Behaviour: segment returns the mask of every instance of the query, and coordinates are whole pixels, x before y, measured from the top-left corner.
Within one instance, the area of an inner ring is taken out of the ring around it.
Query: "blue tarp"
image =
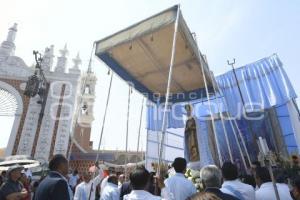
[[[286,104],[282,104],[284,105],[275,106],[276,111],[278,120],[280,124],[281,129],[284,141],[286,145],[287,151],[288,149],[289,154],[296,154],[298,153],[298,149],[295,138],[295,132],[293,129],[289,113],[288,109]]]
[[[282,66],[282,63],[276,54],[236,69],[237,78],[241,89],[247,112],[257,111],[259,109],[267,109],[277,105],[283,105],[292,99],[296,98],[296,94]],[[218,109],[217,105],[218,103],[222,111],[226,110],[230,112],[232,116],[241,117],[242,112],[242,103],[234,76],[233,72],[231,71],[217,77],[216,79],[224,98],[220,97],[216,98],[212,96],[212,107],[213,113],[218,113]],[[199,99],[198,101],[170,105],[170,106],[167,118],[168,123],[167,128],[180,128],[184,127],[183,116],[185,112],[184,105],[187,103],[193,104],[194,108],[194,115],[198,117],[208,115],[210,114],[208,104],[206,99]],[[155,104],[150,104],[153,106],[148,106],[147,113],[147,129],[152,130],[161,130],[161,126],[163,113],[163,106],[159,104],[159,110]],[[161,116],[156,120],[156,115]],[[226,100],[226,104],[222,103]]]
[[[260,109],[265,109],[269,108],[273,106],[285,104],[292,99],[296,98],[296,94],[283,68],[282,63],[276,54],[266,58],[264,58],[258,61],[236,69],[236,73],[239,84],[244,101],[248,112],[251,112]],[[223,93],[225,97],[228,107],[228,111],[234,116],[239,116],[241,112],[242,103],[240,95],[238,90],[237,83],[233,71],[231,71],[217,77],[216,78],[217,82]]]
[[[281,129],[282,137],[284,139],[285,147],[290,154],[297,152],[297,146],[295,138],[295,132],[293,129],[287,106],[287,103],[296,98],[296,94],[283,68],[282,63],[276,54],[258,61],[236,69],[237,78],[242,91],[242,95],[245,101],[247,108],[247,112],[251,116],[256,116],[255,111],[264,111],[270,109],[274,109]],[[253,147],[255,142],[250,130],[250,126],[256,137],[261,136],[266,139],[270,149],[274,150],[276,145],[274,137],[274,133],[270,117],[267,112],[263,112],[264,117],[258,120],[247,120],[242,114],[242,103],[234,76],[233,72],[231,71],[215,78],[221,89],[221,96],[212,96],[212,106],[213,113],[218,113],[218,105],[222,112],[227,111],[237,119],[238,126],[241,131],[252,159],[256,159],[257,153]],[[211,120],[202,118],[210,114],[207,99],[203,98],[196,101],[170,105],[167,117],[168,128],[184,128],[185,112],[184,105],[187,103],[194,105],[193,114],[200,125],[205,120]],[[163,109],[159,109],[157,114],[156,104],[152,104],[152,106],[148,106],[147,113],[147,128],[150,130],[161,130],[162,115]],[[215,124],[223,160],[229,160],[229,154],[226,145],[224,131],[220,120],[215,120]],[[225,120],[225,124],[233,154],[238,163],[242,161],[236,144],[232,129],[228,120]],[[159,120],[155,119],[158,114]],[[206,160],[210,162],[210,157]]]

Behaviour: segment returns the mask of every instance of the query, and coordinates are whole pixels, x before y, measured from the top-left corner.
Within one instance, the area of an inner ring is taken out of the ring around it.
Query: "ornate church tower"
[[[77,98],[78,106],[79,106],[77,116],[78,116],[76,125],[75,129],[74,138],[81,147],[86,151],[91,151],[92,149],[93,144],[90,140],[92,122],[94,121],[93,109],[95,100],[95,87],[97,80],[96,75],[95,77],[94,71],[93,73],[90,64],[89,66],[87,72],[82,75],[81,78],[81,94],[78,95],[78,100]],[[75,59],[72,61],[77,62]],[[79,55],[76,57],[79,58]]]
[[[67,45],[66,45],[63,47],[65,48],[60,50],[61,56],[57,58],[57,64],[55,68],[55,72],[64,73],[65,73],[67,64],[67,57],[66,57],[68,54]]]
[[[17,23],[13,23],[15,24],[10,28],[9,27],[9,32],[8,32],[6,40],[2,42],[0,49],[0,54],[3,56],[14,56],[15,54],[15,49],[16,47],[14,42],[16,37],[17,29]]]

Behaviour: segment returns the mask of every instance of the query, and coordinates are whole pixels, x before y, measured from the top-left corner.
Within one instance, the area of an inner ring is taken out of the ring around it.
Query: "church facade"
[[[34,97],[29,97],[24,95],[27,80],[34,72],[34,68],[26,65],[22,58],[15,55],[15,40],[17,32],[17,24],[14,24],[9,30],[6,40],[1,44],[0,51],[0,86],[1,90],[8,92],[15,98],[16,103],[15,118],[9,139],[5,154],[6,156],[15,155],[28,155],[42,162],[46,162],[55,154],[59,154],[68,155],[70,142],[69,143],[72,127],[75,122],[74,114],[77,104],[78,88],[80,84],[81,73],[79,69],[80,60],[79,55],[73,59],[74,64],[67,72],[67,57],[68,51],[66,45],[60,52],[60,56],[58,56],[56,65],[53,68],[54,60],[54,46],[46,47],[43,57],[42,66],[47,82],[46,93],[46,101],[43,110],[38,94]]]
[[[97,152],[93,150],[93,144],[90,140],[92,123],[94,120],[93,110],[95,99],[95,87],[97,80],[96,76],[89,65],[87,72],[81,72],[79,68],[81,64],[81,60],[79,54],[72,60],[73,64],[68,69],[68,51],[66,46],[59,51],[60,55],[55,58],[54,51],[54,46],[47,47],[43,53],[41,65],[43,71],[47,82],[46,86],[45,103],[43,107],[41,103],[39,95],[32,97],[24,95],[27,80],[35,71],[34,67],[30,67],[26,65],[22,58],[15,55],[15,40],[17,32],[17,24],[15,24],[9,29],[6,40],[2,42],[0,49],[0,94],[9,94],[10,99],[6,100],[11,108],[10,114],[15,117],[7,146],[5,152],[5,156],[18,155],[26,155],[38,160],[42,163],[47,163],[56,154],[63,154],[69,159],[71,168],[83,171],[94,163]],[[144,156],[142,152],[102,151],[99,158],[103,161],[120,165],[124,164],[127,155],[129,162],[135,162],[143,160]],[[4,105],[0,106],[0,110],[5,110]],[[3,96],[2,99],[7,97]]]

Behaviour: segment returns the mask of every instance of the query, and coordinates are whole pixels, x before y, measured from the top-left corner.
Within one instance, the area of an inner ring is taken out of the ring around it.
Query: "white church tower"
[[[96,96],[95,95],[95,87],[97,80],[96,76],[92,70],[90,64],[87,71],[81,77],[81,94],[79,95],[77,100],[79,104],[77,124],[76,125],[75,131],[74,138],[78,143],[84,150],[88,151],[92,150],[92,143],[90,140],[92,121],[93,123],[94,119],[93,109]],[[78,62],[75,58],[73,61],[74,63]],[[79,58],[79,56],[76,57]]]

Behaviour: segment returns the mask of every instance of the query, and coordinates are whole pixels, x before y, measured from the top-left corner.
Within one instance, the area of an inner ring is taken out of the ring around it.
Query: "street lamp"
[[[24,93],[24,95],[30,97],[34,97],[38,94],[40,98],[37,102],[37,103],[42,105],[42,110],[41,108],[40,116],[39,120],[41,120],[43,115],[45,106],[47,93],[46,94],[47,86],[47,81],[43,72],[41,65],[43,58],[42,60],[42,55],[37,51],[33,51],[33,53],[35,57],[36,64],[34,74],[29,77],[28,78],[28,82],[27,80],[26,87]]]

